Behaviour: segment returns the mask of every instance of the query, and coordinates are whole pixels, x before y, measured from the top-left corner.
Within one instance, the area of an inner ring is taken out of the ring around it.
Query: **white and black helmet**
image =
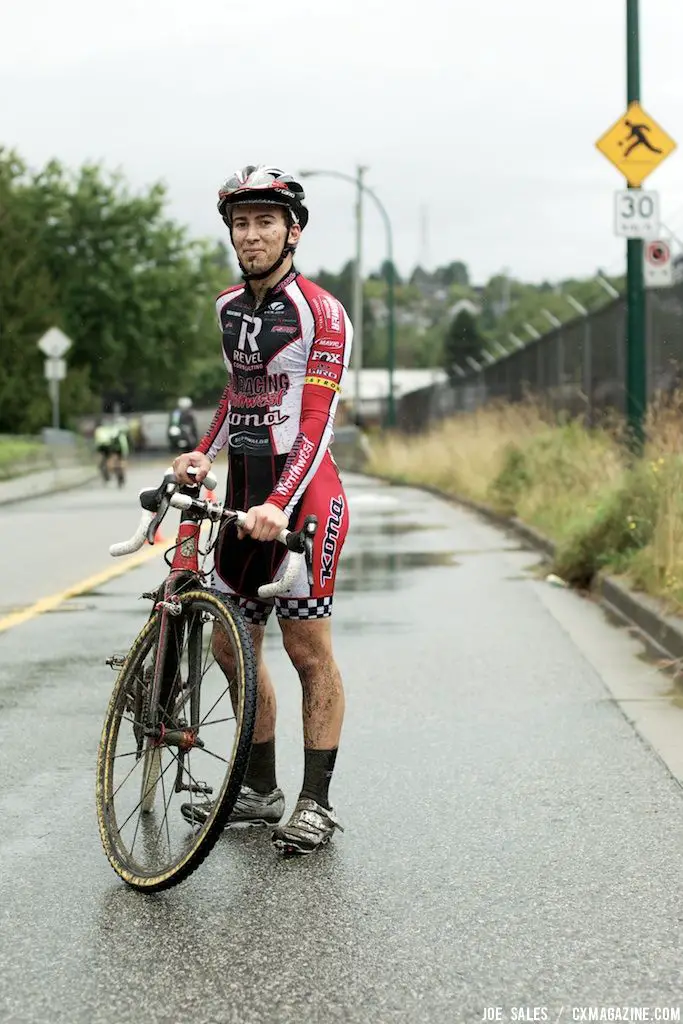
[[[303,187],[294,177],[273,166],[272,165],[248,165],[231,175],[219,190],[218,211],[227,225],[231,227],[231,210],[237,204],[255,204],[276,205],[287,209],[292,224],[298,224],[304,229],[308,221],[308,210],[304,204],[305,194]]]

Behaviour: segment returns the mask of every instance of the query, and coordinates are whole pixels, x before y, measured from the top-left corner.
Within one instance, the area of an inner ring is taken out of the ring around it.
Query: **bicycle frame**
[[[199,584],[199,540],[201,529],[201,518],[195,510],[182,511],[171,569],[162,586],[160,600],[159,593],[153,610],[160,612],[157,630],[156,647],[150,704],[151,720],[146,723],[150,735],[161,738],[163,724],[158,721],[163,703],[164,688],[170,692],[177,674],[177,664],[173,670],[172,677],[169,681],[166,670],[169,652],[169,639],[176,638],[172,620],[177,614],[174,607],[174,596],[189,580],[196,579]]]

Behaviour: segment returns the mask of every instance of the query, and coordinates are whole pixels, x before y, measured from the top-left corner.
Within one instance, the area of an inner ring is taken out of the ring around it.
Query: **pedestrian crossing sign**
[[[639,187],[645,179],[676,147],[676,143],[638,103],[634,102],[630,104],[625,114],[597,141],[596,146],[621,172],[632,187]]]

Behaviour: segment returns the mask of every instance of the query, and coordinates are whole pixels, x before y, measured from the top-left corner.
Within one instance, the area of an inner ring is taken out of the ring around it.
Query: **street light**
[[[375,192],[362,182],[362,172],[367,168],[360,168],[357,178],[343,172],[326,170],[307,170],[298,172],[301,177],[324,176],[334,177],[349,181],[358,187],[359,193],[366,193],[375,203],[380,213],[386,230],[387,248],[387,294],[388,316],[388,355],[387,360],[388,378],[388,409],[387,422],[389,426],[395,426],[394,376],[395,364],[395,308],[394,285],[393,236],[391,224],[387,211]],[[362,321],[362,305],[360,315]]]

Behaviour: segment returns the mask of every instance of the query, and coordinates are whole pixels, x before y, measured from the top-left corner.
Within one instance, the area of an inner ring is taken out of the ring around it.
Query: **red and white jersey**
[[[241,456],[247,460],[269,458],[274,469],[272,494],[266,499],[290,515],[320,466],[331,441],[334,416],[350,358],[353,329],[341,302],[293,269],[267,293],[257,307],[249,285],[234,286],[217,298],[217,313],[223,336],[223,353],[230,379],[209,430],[197,448],[213,459],[227,444],[230,457]]]

